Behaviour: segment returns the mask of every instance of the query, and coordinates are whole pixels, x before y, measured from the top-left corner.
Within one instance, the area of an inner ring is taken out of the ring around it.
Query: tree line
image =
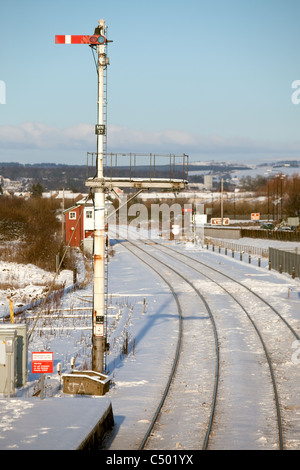
[[[61,210],[59,201],[37,197],[27,199],[15,197],[1,196],[0,201],[0,232],[1,252],[7,252],[6,248],[7,242],[13,242],[9,245],[14,248],[10,252],[11,261],[27,264],[33,264],[49,271],[55,271],[56,262],[55,258],[57,253],[62,253],[63,248],[62,231],[62,224],[57,215]]]

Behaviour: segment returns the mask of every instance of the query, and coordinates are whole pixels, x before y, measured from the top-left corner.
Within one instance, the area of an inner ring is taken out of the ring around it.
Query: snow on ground
[[[105,397],[73,397],[69,395],[61,399],[55,401],[55,407],[52,399],[46,397],[43,401],[35,398],[25,399],[13,398],[9,400],[0,398],[0,449],[11,450],[75,450],[79,448],[91,431],[97,424],[99,417],[104,416],[110,405],[110,401]],[[80,412],[73,412],[76,406],[80,407]]]
[[[6,262],[0,261],[0,317],[2,317],[9,314],[9,298],[13,301],[14,307],[20,308],[44,297],[54,278],[54,274],[45,271],[33,265],[23,265],[11,262]],[[57,277],[55,281],[56,286],[61,288],[72,283],[73,275],[72,271],[64,270]]]
[[[273,240],[267,240],[256,238],[258,239],[248,238],[241,238],[236,240],[230,239],[226,239],[226,242],[230,242],[235,243],[238,245],[243,245],[262,248],[269,248],[269,247],[287,251],[292,250],[298,249],[300,254],[300,242],[285,242]]]
[[[116,423],[116,431],[136,423],[139,436],[148,427],[150,412],[153,405],[153,397],[159,396],[176,344],[177,332],[176,305],[169,293],[169,289],[153,271],[129,253],[121,243],[115,243],[113,247],[115,252],[109,263],[109,291],[112,295],[109,300],[108,337],[110,344],[110,353],[107,359],[107,370],[112,382],[111,391],[105,396],[111,400]],[[55,400],[64,396],[60,387],[61,380],[56,369],[57,364],[61,363],[63,372],[70,372],[71,357],[75,357],[76,369],[88,366],[91,358],[91,316],[81,316],[78,309],[91,305],[92,293],[92,284],[65,294],[60,307],[69,310],[55,318],[41,319],[29,345],[29,372],[31,368],[31,351],[47,350],[54,352],[54,373],[46,379],[45,399],[53,397],[53,409],[55,415]],[[300,279],[293,280],[289,275],[269,272],[266,266],[248,265],[246,261],[242,262],[212,252],[203,247],[175,242],[171,243],[180,250],[185,249],[189,255],[201,258],[228,269],[229,274],[237,276],[241,281],[284,308],[284,313],[299,321]],[[14,299],[21,299],[25,288],[28,283],[27,299],[41,293],[40,281],[49,282],[49,275],[33,267],[0,262],[1,279],[3,283],[12,278],[19,279],[20,289],[14,284]],[[9,422],[11,440],[13,435],[12,430],[18,428],[18,414],[4,395],[0,402],[0,423]],[[16,391],[16,398],[28,400],[38,387],[39,376],[30,372],[26,386]],[[0,315],[10,312],[7,297],[12,293],[7,289],[0,292]],[[272,242],[262,240],[242,239],[234,242],[242,244],[257,244],[268,247]],[[66,287],[72,283],[72,272],[61,273],[62,282],[66,281]],[[28,435],[39,435],[31,427],[29,412],[27,426]],[[41,407],[39,398],[30,399],[30,407],[36,402]],[[148,411],[142,419],[137,414],[140,409]],[[275,242],[277,247],[287,247],[286,242]],[[67,321],[66,313],[79,314]],[[84,277],[83,264],[79,274]],[[74,414],[78,402],[74,400]],[[68,406],[72,407],[72,401],[67,400]],[[127,352],[123,347],[127,343]],[[35,449],[34,438],[32,444]],[[45,423],[40,426],[47,427]],[[300,243],[295,245],[300,248]],[[49,420],[53,423],[49,414]]]

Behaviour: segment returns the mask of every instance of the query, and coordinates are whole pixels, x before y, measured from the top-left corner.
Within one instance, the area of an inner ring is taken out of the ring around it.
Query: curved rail
[[[182,311],[178,296],[174,290],[172,286],[166,278],[156,269],[133,251],[128,248],[125,244],[126,249],[148,266],[161,277],[161,278],[168,286],[175,300],[177,307],[178,311],[179,323],[179,330],[176,351],[171,370],[161,401],[160,401],[153,418],[143,439],[139,447],[139,451],[143,449],[150,434],[156,421],[164,402],[170,387],[171,382],[173,378],[177,365],[180,352],[182,335]],[[131,242],[127,242],[133,244]]]
[[[167,268],[172,271],[181,278],[188,284],[191,286],[202,301],[207,311],[212,324],[215,342],[216,360],[215,376],[211,409],[209,420],[203,446],[204,451],[207,447],[208,441],[212,426],[216,402],[219,378],[219,344],[216,326],[212,312],[206,300],[196,287],[186,278],[181,274],[180,274],[174,269],[151,254],[146,250],[135,244],[130,241],[127,242],[129,243],[148,255],[150,257],[154,259]],[[139,451],[143,449],[158,417],[168,392],[176,367],[178,361],[180,345],[177,349],[177,353],[175,358],[176,362],[173,366],[165,391],[148,429],[139,448]],[[126,248],[142,261],[154,270],[168,285],[176,299],[177,304],[181,310],[177,295],[168,281],[151,265],[126,246]]]
[[[238,284],[247,290],[268,306],[286,325],[290,330],[297,340],[300,340],[300,338],[298,334],[282,315],[268,302],[262,297],[258,294],[237,280],[222,272],[217,269],[210,266],[197,259],[191,257],[185,254],[183,254],[167,246],[163,246],[163,248],[171,251],[179,255],[179,256],[183,256],[198,264],[202,265],[207,268],[217,273]],[[185,264],[193,269],[194,269],[200,273],[197,269],[191,266],[186,263]],[[161,246],[161,244],[156,242],[152,241],[155,245]]]
[[[221,284],[214,279],[209,276],[196,268],[182,261],[181,262],[185,265],[199,273],[206,278],[213,282],[224,290],[228,295],[232,297],[234,301],[238,304],[245,313],[252,324],[260,340],[266,356],[269,368],[274,391],[274,395],[276,406],[278,429],[279,447],[281,451],[283,448],[283,440],[282,423],[279,400],[275,376],[272,365],[269,353],[267,349],[266,345],[260,332],[257,326],[254,321],[240,301]],[[180,256],[189,258],[194,262],[201,264],[207,268],[212,270],[238,284],[245,288],[262,301],[276,313],[288,327],[298,340],[299,338],[297,334],[284,318],[280,315],[278,311],[265,300],[246,286],[227,275],[214,268],[187,255],[180,253],[168,247],[164,246],[162,250],[164,253],[164,249],[169,249],[172,253],[176,253]],[[159,246],[161,244],[153,242]]]

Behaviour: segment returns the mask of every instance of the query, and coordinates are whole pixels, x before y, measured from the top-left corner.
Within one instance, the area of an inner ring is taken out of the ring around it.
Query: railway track
[[[284,406],[285,414],[282,420],[282,405],[276,379],[280,369],[276,363],[276,372],[274,372],[274,363],[280,359],[274,352],[270,354],[264,337],[265,333],[263,325],[252,313],[259,308],[252,305],[254,296],[269,312],[263,316],[273,314],[290,336],[299,339],[298,334],[274,307],[248,288],[224,273],[168,247],[152,243],[147,247],[129,241],[126,246],[131,245],[133,253],[153,268],[154,260],[157,272],[161,274],[163,270],[171,271],[173,279],[178,278],[193,291],[199,302],[198,311],[205,309],[210,325],[210,333],[204,332],[210,352],[210,368],[205,369],[205,374],[210,373],[210,384],[209,399],[200,390],[207,381],[202,371],[194,373],[196,377],[199,372],[200,379],[194,377],[196,390],[190,390],[194,412],[189,410],[194,428],[193,432],[199,444],[195,447],[195,439],[189,448],[237,448],[247,446],[251,448],[272,448],[284,449],[286,439],[289,446],[293,440],[292,436],[285,437],[285,428],[295,428],[298,423],[298,417],[291,427],[286,405]],[[188,361],[187,357],[183,359],[186,342],[191,341],[192,332],[188,330],[190,321],[185,307],[181,306],[182,325],[180,344],[176,357],[176,365],[172,370],[166,391],[148,430],[141,443],[140,449],[162,448],[157,446],[166,444],[168,448],[188,448],[178,433],[174,433],[174,425],[178,424],[183,412],[179,408],[188,395],[177,397],[177,404],[174,397],[176,393],[176,377],[182,382],[185,373],[180,371],[181,363],[184,370]],[[216,315],[212,297],[208,292],[212,285],[228,299],[223,302],[223,310],[234,312],[228,326],[220,311]],[[205,361],[201,355],[200,335],[194,345],[199,354],[199,362],[203,368]],[[228,350],[238,342],[239,354],[228,354]],[[240,381],[233,385],[229,382],[240,379],[236,376],[243,368],[248,367],[248,371],[244,371]],[[280,389],[283,395],[287,393],[280,379]],[[170,447],[171,436],[167,436],[167,432],[176,436]],[[214,352],[212,353],[212,332],[214,339]],[[179,305],[183,298],[177,295],[177,301]],[[225,396],[228,391],[233,394],[232,398]],[[214,369],[211,364],[211,354],[214,358]],[[243,400],[248,404],[243,408],[241,404]],[[177,281],[172,280],[173,291]],[[225,411],[223,401],[228,404]],[[175,420],[174,413],[177,413],[177,424]],[[211,410],[207,413],[208,402]],[[181,267],[178,273],[178,261]],[[230,426],[236,428],[233,432]],[[242,338],[236,339],[239,334]],[[182,289],[182,284],[177,289]],[[203,314],[198,315],[203,318]]]
[[[183,330],[182,326],[183,320],[183,311],[184,309],[180,303],[179,296],[173,286],[166,277],[160,270],[153,268],[153,264],[145,260],[145,256],[138,256],[134,250],[132,250],[126,246],[128,250],[132,252],[136,256],[153,269],[163,280],[169,287],[176,301],[177,305],[180,324],[177,347],[173,364],[167,383],[167,385],[163,393],[162,398],[159,404],[149,427],[139,446],[139,450],[144,449],[150,437],[166,399],[168,393],[176,372],[182,347],[183,337]],[[213,330],[214,336],[215,366],[215,374],[213,382],[213,393],[212,405],[210,409],[209,416],[205,419],[208,422],[207,427],[203,441],[203,448],[206,448],[213,418],[214,408],[216,400],[219,375],[219,347],[217,333],[213,316],[211,311],[206,301],[199,291],[188,279],[178,273],[168,265],[159,261],[159,266],[165,266],[167,270],[171,270],[185,283],[189,285],[204,306],[208,315]],[[126,242],[129,244],[140,250],[147,256],[147,252],[131,242]],[[179,437],[175,436],[176,440],[175,445],[182,447]],[[180,373],[180,377],[184,379],[186,370]],[[182,411],[182,406],[178,402],[175,407],[181,406],[181,413]],[[168,446],[170,441],[170,436],[168,440]],[[198,389],[195,394],[198,395]]]
[[[219,286],[241,307],[253,325],[264,349],[272,380],[276,405],[278,428],[278,444],[280,449],[287,448],[299,448],[300,439],[300,418],[298,398],[299,382],[296,366],[291,360],[291,346],[295,340],[299,341],[299,335],[296,330],[297,324],[293,325],[278,310],[260,295],[236,279],[204,262],[182,253],[168,246],[163,246],[156,243],[156,247],[174,257],[182,263]],[[293,395],[290,390],[295,390]]]
[[[141,436],[136,448],[141,450],[174,449],[300,449],[299,431],[300,427],[299,405],[297,400],[299,381],[295,381],[295,366],[289,360],[292,353],[291,344],[295,339],[299,340],[297,329],[283,314],[260,295],[227,273],[174,248],[151,241],[146,243],[127,241],[121,244],[155,272],[168,287],[175,301],[178,312],[178,334],[176,350],[164,390],[146,432]],[[84,307],[63,315],[66,319],[84,319]],[[56,317],[52,312],[44,320],[51,319],[51,330]],[[57,320],[61,319],[62,313],[57,312]],[[41,329],[49,329],[48,324],[44,324]],[[79,328],[86,329],[81,321]],[[214,259],[221,259],[215,253]]]

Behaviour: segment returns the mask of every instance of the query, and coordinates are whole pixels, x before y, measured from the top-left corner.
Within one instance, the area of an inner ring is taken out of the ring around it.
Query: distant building
[[[204,175],[204,185],[205,189],[211,191],[213,188],[213,175]]]
[[[73,247],[79,247],[83,245],[89,239],[91,246],[93,241],[94,231],[94,210],[93,203],[89,201],[85,206],[85,200],[81,200],[75,205],[69,208],[64,211],[65,221],[65,243]]]

